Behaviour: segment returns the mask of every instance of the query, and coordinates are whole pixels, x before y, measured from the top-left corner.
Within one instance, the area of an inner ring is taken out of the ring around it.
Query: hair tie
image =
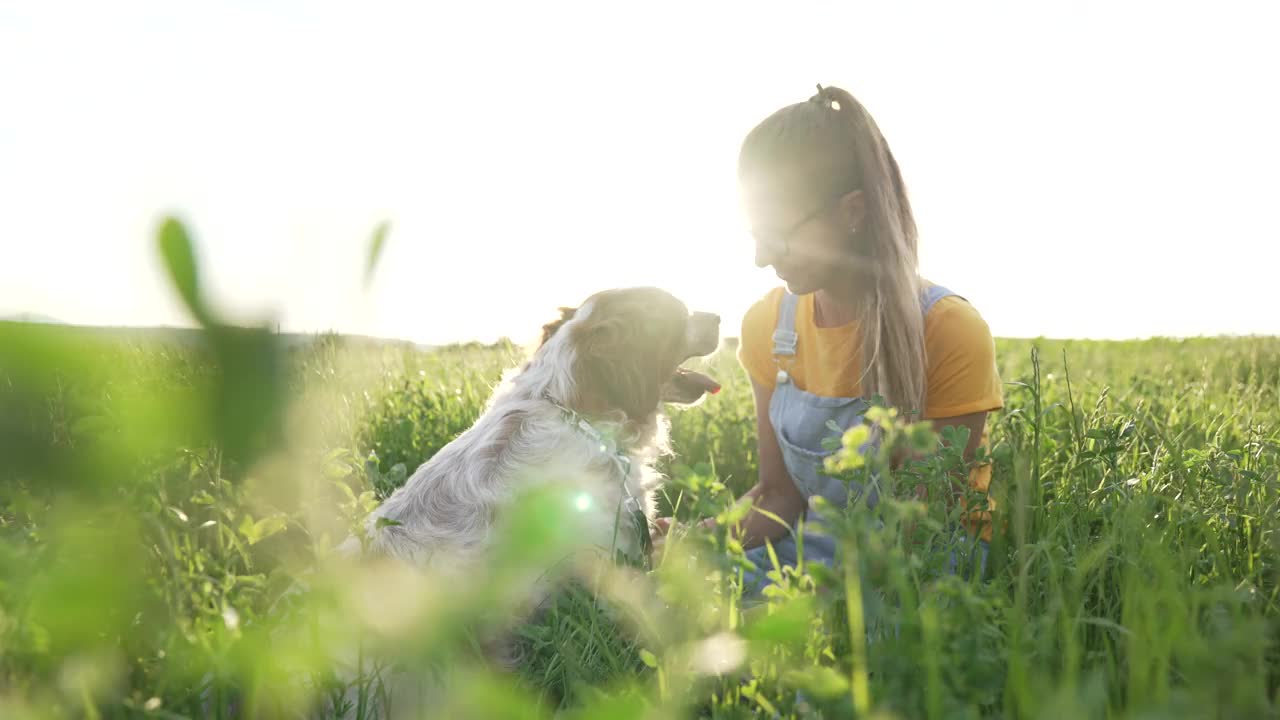
[[[817,84],[817,94],[810,98],[810,101],[816,104],[830,108],[833,108],[833,102],[826,94],[826,90],[821,84]]]

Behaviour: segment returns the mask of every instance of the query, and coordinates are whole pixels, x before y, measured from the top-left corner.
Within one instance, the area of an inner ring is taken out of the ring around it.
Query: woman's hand
[[[662,517],[654,519],[650,531],[650,548],[651,558],[656,558],[660,556],[665,547],[665,541],[671,529],[677,523],[673,517]]]

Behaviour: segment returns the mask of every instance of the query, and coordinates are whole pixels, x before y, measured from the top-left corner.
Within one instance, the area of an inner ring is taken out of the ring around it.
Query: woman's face
[[[804,294],[848,284],[852,272],[865,263],[856,258],[853,247],[854,219],[861,204],[859,192],[823,197],[800,193],[790,193],[777,182],[756,181],[744,184],[746,211],[755,241],[757,267],[771,266],[793,294]]]

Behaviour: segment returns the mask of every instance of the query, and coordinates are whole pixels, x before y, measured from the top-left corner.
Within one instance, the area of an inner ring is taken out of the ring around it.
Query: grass
[[[735,594],[737,550],[728,536],[690,535],[647,576],[613,567],[585,579],[536,624],[521,630],[527,663],[517,680],[471,663],[475,629],[511,594],[502,577],[477,578],[464,603],[444,602],[403,622],[395,644],[412,662],[461,664],[472,670],[454,686],[463,707],[483,697],[496,714],[559,712],[596,717],[682,716],[767,717],[822,711],[826,717],[1261,717],[1275,715],[1280,677],[1277,546],[1280,541],[1280,339],[1237,339],[1121,343],[999,341],[1008,407],[992,419],[994,490],[1002,510],[987,579],[946,574],[945,555],[964,540],[947,535],[943,508],[886,502],[884,529],[850,515],[840,534],[857,555],[845,574],[788,572],[767,604],[746,609]],[[309,595],[293,592],[370,503],[475,419],[492,384],[518,354],[511,346],[447,348],[428,354],[388,347],[349,349],[335,336],[280,358],[280,435],[241,433],[239,456],[229,456],[219,438],[223,409],[216,392],[228,382],[217,352],[88,342],[72,332],[5,325],[4,463],[0,500],[0,667],[5,717],[218,716],[324,711],[316,699],[335,689],[329,661],[371,610],[341,592],[344,582],[316,580]],[[750,392],[729,351],[711,359],[725,391],[673,416],[674,456],[665,503],[686,518],[717,512],[753,481],[755,460]],[[911,552],[901,527],[907,516],[922,517]],[[537,522],[520,530],[522,542],[547,530]],[[889,425],[906,442],[912,430]]]
[[[515,677],[488,668],[479,650],[521,595],[525,568],[554,560],[573,537],[574,503],[551,492],[531,493],[504,532],[492,572],[445,584],[390,566],[334,563],[332,551],[378,500],[477,417],[493,384],[521,355],[511,345],[450,347],[428,352],[321,337],[312,346],[288,350],[265,330],[226,327],[202,298],[178,228],[166,227],[164,244],[178,283],[205,326],[205,343],[181,348],[116,341],[61,328],[0,323],[0,717],[387,717],[376,658],[389,658],[420,674],[448,670],[434,706],[440,717],[1206,718],[1276,717],[1280,706],[1280,338],[1111,342],[997,341],[1007,407],[992,418],[993,492],[999,507],[987,574],[947,572],[949,560],[973,550],[942,503],[911,502],[897,487],[940,486],[958,458],[944,448],[930,460],[885,476],[879,515],[828,507],[829,524],[847,559],[840,568],[774,569],[776,584],[762,604],[742,601],[742,550],[729,532],[678,534],[649,571],[603,562],[570,569],[574,580],[537,621],[515,630],[525,662]],[[719,513],[755,480],[756,460],[751,392],[728,347],[707,362],[725,389],[696,408],[675,412],[664,507],[685,520]],[[886,443],[936,447],[937,437],[882,413]],[[832,471],[863,481],[884,459],[849,457]]]

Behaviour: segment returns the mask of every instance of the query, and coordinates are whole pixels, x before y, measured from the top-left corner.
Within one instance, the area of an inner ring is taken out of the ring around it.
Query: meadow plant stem
[[[865,717],[869,715],[871,704],[869,686],[866,631],[864,617],[864,611],[856,543],[851,541],[846,543],[844,547],[845,556],[844,560],[846,603],[850,636],[851,658],[851,668],[850,685],[853,704],[859,717]]]

